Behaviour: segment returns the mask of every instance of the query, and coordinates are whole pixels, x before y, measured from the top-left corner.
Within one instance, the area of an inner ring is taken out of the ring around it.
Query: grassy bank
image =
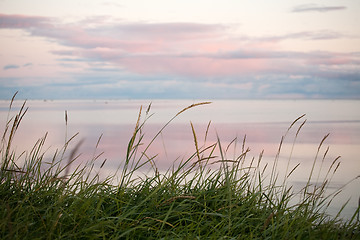
[[[178,112],[154,137],[150,142],[143,143],[144,133],[143,128],[150,116],[150,106],[144,111],[140,110],[133,134],[128,143],[127,153],[116,174],[101,181],[93,166],[101,157],[95,156],[84,165],[79,165],[73,170],[69,171],[76,163],[78,156],[78,144],[73,143],[77,135],[69,137],[64,146],[53,154],[51,159],[45,158],[44,144],[46,140],[46,135],[35,143],[33,148],[25,153],[16,153],[13,149],[12,143],[18,127],[27,111],[25,103],[16,116],[9,116],[1,141],[0,192],[0,239],[7,239],[360,239],[359,207],[350,220],[345,221],[327,216],[324,211],[335,194],[327,196],[325,192],[338,165],[338,159],[335,159],[329,169],[325,169],[326,175],[323,182],[315,186],[310,183],[317,175],[312,168],[307,185],[297,194],[286,182],[298,166],[288,170],[283,180],[277,174],[278,155],[271,164],[260,169],[261,154],[258,159],[247,159],[248,151],[242,144],[241,153],[237,156],[230,159],[226,155],[228,146],[222,146],[220,140],[212,144],[200,145],[193,125],[188,126],[193,130],[195,150],[193,155],[170,168],[166,173],[160,173],[156,166],[156,156],[151,156],[147,153],[152,144],[171,121],[183,112],[206,103],[194,104]],[[302,115],[289,126],[289,131],[297,124],[296,137],[305,122]],[[149,176],[136,174],[143,167],[151,168],[153,173]],[[114,178],[119,178],[118,184],[114,184]],[[105,165],[106,161],[100,163],[100,169]],[[299,199],[295,205],[293,199]]]

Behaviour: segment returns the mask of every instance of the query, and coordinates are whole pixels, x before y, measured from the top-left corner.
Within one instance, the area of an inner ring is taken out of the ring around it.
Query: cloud
[[[268,41],[278,41],[292,39],[314,40],[327,40],[343,38],[348,37],[346,38],[351,37],[340,33],[338,32],[327,30],[322,30],[318,31],[306,31],[291,33],[275,36],[271,36],[259,38],[259,40]]]
[[[326,79],[333,82],[329,85],[339,88],[339,82],[353,84],[351,96],[359,96],[360,85],[355,83],[360,82],[360,53],[341,53],[328,51],[311,51],[307,52],[283,50],[279,47],[281,41],[299,40],[318,41],[338,39],[351,37],[337,32],[328,30],[295,32],[276,35],[254,37],[250,36],[234,36],[227,25],[218,24],[179,23],[157,23],[113,21],[102,17],[71,23],[62,23],[60,19],[32,16],[0,14],[0,28],[22,29],[32,36],[40,36],[67,48],[50,52],[57,57],[58,66],[62,69],[63,83],[60,76],[56,83],[62,82],[63,86],[53,84],[45,85],[58,97],[56,90],[71,91],[74,96],[76,91],[82,92],[82,96],[86,96],[86,92],[111,97],[117,94],[127,97],[159,98],[159,96],[174,98],[217,96],[235,97],[240,96],[245,98],[275,96],[285,92],[293,96],[312,97],[315,93],[311,90],[316,78],[324,84]],[[6,65],[3,70],[31,66],[31,62],[23,65]],[[338,91],[335,96],[343,96],[345,92]],[[24,80],[17,80],[16,84],[24,83]],[[87,79],[93,79],[90,83]]]
[[[292,12],[324,12],[335,11],[344,10],[348,8],[344,6],[322,6],[315,4],[306,4],[302,5],[299,5],[293,8]]]
[[[51,18],[35,16],[19,15],[14,15],[0,14],[0,28],[24,29],[26,29],[36,27],[43,27],[47,25]]]
[[[222,59],[265,59],[273,61],[276,60],[299,60],[311,63],[311,65],[341,65],[352,64],[356,65],[360,64],[360,56],[355,53],[341,53],[322,51],[318,51],[304,52],[294,51],[258,50],[254,50],[238,49],[238,50],[216,54],[211,54],[207,57]]]
[[[7,64],[9,65],[5,65],[3,68],[3,70],[16,69],[20,68],[20,66],[19,65],[11,64]]]
[[[103,54],[104,58],[111,58],[116,59],[120,57],[131,57],[135,55],[144,55],[148,54],[163,55],[198,55],[232,50],[244,47],[249,47],[249,43],[253,44],[251,48],[263,49],[262,45],[271,44],[281,41],[294,39],[309,40],[323,40],[344,38],[349,37],[337,32],[328,30],[295,32],[281,35],[258,37],[251,37],[247,36],[237,37],[231,35],[227,26],[220,24],[176,23],[150,23],[138,22],[136,23],[120,22],[113,23],[100,21],[100,25],[93,24],[93,22],[86,24],[86,20],[69,24],[63,24],[58,20],[43,17],[16,15],[8,15],[0,14],[0,28],[21,28],[35,36],[42,36],[56,41],[60,44],[65,46],[76,47],[72,50],[62,51],[53,51],[58,55],[85,55],[87,50],[91,56],[95,51]]]
[[[27,64],[23,64],[22,66],[15,64],[9,64],[4,66],[3,69],[4,70],[14,69],[18,69],[22,67],[29,67],[33,65],[32,63],[25,63]]]
[[[34,65],[31,63],[27,63],[22,66],[24,67],[28,67]]]

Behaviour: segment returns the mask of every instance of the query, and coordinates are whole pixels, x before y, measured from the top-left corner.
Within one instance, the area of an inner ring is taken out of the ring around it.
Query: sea
[[[339,217],[346,220],[351,219],[360,203],[360,100],[184,100],[28,100],[25,105],[28,109],[21,122],[14,138],[13,148],[19,155],[19,165],[21,165],[21,153],[29,154],[36,141],[46,136],[46,141],[43,150],[46,158],[51,159],[57,149],[62,149],[65,143],[71,139],[68,148],[70,153],[73,149],[80,155],[76,161],[80,165],[96,158],[95,170],[103,179],[112,174],[116,175],[124,162],[129,142],[137,125],[142,127],[139,133],[143,136],[140,147],[143,151],[150,144],[145,155],[149,158],[153,157],[158,171],[163,173],[172,167],[193,156],[193,162],[198,158],[196,153],[215,143],[221,146],[223,158],[234,160],[248,149],[245,160],[248,164],[258,164],[261,169],[266,168],[271,171],[275,162],[280,184],[285,177],[294,192],[299,191],[308,181],[315,186],[317,182],[323,182],[325,177],[331,181],[326,194],[335,195],[327,212],[334,217],[347,201]],[[10,100],[0,100],[0,131],[4,131],[6,124],[20,109],[25,101],[15,100],[9,110]],[[148,165],[138,171],[139,176],[151,175],[154,168]],[[218,149],[214,154],[220,158],[221,154]],[[264,175],[266,179],[271,178],[270,174]],[[286,178],[295,167],[297,168]]]

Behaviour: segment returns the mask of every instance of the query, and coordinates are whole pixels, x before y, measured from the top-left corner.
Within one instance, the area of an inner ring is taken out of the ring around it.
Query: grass
[[[44,145],[47,135],[38,140],[29,152],[18,154],[13,151],[12,144],[15,133],[27,109],[24,104],[16,115],[8,119],[1,142],[0,191],[0,239],[7,239],[360,239],[359,216],[359,207],[349,221],[342,221],[337,217],[331,218],[323,211],[340,190],[326,197],[325,192],[340,162],[336,159],[327,171],[323,182],[314,186],[310,183],[317,177],[313,167],[318,161],[316,155],[307,185],[297,194],[286,182],[299,165],[292,169],[288,167],[284,178],[280,179],[277,169],[282,142],[272,166],[259,167],[262,157],[248,161],[247,156],[250,150],[245,148],[245,137],[239,155],[232,158],[227,158],[229,147],[223,147],[220,140],[212,144],[200,145],[193,125],[191,124],[196,152],[192,156],[175,165],[164,173],[159,173],[156,163],[156,156],[148,156],[148,150],[164,129],[181,113],[204,103],[194,104],[180,111],[164,125],[149,143],[144,143],[143,127],[150,116],[150,105],[145,113],[140,110],[133,134],[129,141],[126,156],[117,173],[102,180],[94,170],[94,163],[100,159],[98,155],[89,160],[88,164],[75,166],[75,170],[69,170],[79,156],[77,152],[79,144],[71,147],[76,135],[67,139],[63,148],[55,151],[50,162],[45,159]],[[152,168],[151,176],[137,174],[142,167]],[[291,124],[289,131],[298,123],[304,119],[302,115]],[[304,122],[298,127],[293,145]],[[120,177],[118,184],[114,184],[116,177]],[[319,150],[326,137],[319,143]],[[294,199],[298,199],[296,204],[292,203]],[[229,144],[236,145],[236,140]],[[104,166],[106,159],[99,168]]]

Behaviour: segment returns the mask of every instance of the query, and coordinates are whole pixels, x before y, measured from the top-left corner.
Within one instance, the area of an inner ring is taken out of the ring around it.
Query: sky
[[[316,99],[320,98],[347,99],[360,99],[360,0],[277,0],[273,1],[259,0],[250,1],[232,0],[116,0],[0,0],[0,99],[10,99],[17,90],[18,98],[37,99]]]

